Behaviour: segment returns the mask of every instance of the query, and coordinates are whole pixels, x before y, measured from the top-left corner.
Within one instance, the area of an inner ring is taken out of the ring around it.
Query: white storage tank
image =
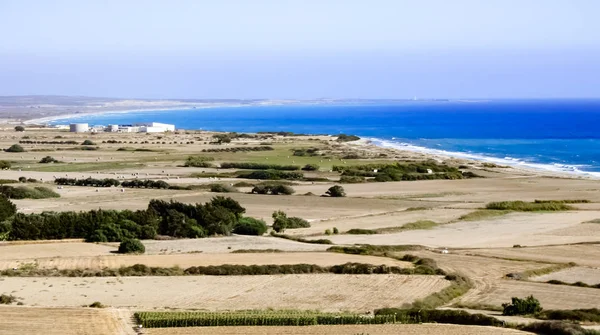
[[[119,130],[119,125],[109,125],[108,128],[109,132],[118,132]]]
[[[78,133],[83,132],[87,132],[89,131],[89,127],[88,123],[78,123],[74,124],[70,124],[70,132],[74,132]]]

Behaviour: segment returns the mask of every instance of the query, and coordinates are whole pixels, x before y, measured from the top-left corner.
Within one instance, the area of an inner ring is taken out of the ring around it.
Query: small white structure
[[[433,174],[433,171],[431,169],[427,169],[427,173],[429,174]]]
[[[107,132],[118,132],[119,130],[119,125],[115,125],[117,124],[113,125],[109,125],[106,129]]]
[[[70,124],[69,128],[70,130],[70,132],[74,132],[78,133],[87,132],[89,131],[89,127],[88,123],[77,123],[75,124]]]
[[[175,126],[176,125],[153,122],[148,122],[150,123],[135,123],[134,126],[140,127],[140,132],[158,132],[175,131]]]

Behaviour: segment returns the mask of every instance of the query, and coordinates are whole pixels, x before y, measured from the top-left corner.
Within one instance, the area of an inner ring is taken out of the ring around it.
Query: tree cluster
[[[252,188],[251,193],[256,194],[287,195],[291,195],[295,193],[295,191],[292,187],[285,185],[278,184],[274,185],[265,184],[267,185],[257,185]]]
[[[85,179],[67,178],[56,178],[54,182],[58,185],[79,186],[104,187],[118,186],[121,184],[118,180],[110,178],[100,179],[90,178]]]
[[[258,146],[254,147],[234,147],[220,148],[216,148],[202,149],[202,152],[242,152],[263,151],[270,151],[274,150],[274,148],[270,146]]]
[[[158,235],[193,238],[215,235],[230,235],[239,222],[245,210],[238,202],[230,198],[220,197],[215,197],[208,203],[194,205],[171,201],[151,200],[146,210],[131,211],[127,210],[120,211],[112,210],[93,210],[85,212],[46,212],[39,214],[31,214],[15,213],[14,208],[7,199],[0,197],[0,217],[11,218],[0,226],[0,234],[8,233],[8,240],[28,240],[82,238],[89,242],[119,242],[129,239],[151,239]]]
[[[300,172],[287,172],[276,170],[260,170],[256,171],[240,173],[236,178],[252,179],[269,180],[278,180],[282,179],[289,180],[299,180],[304,178],[304,175]]]
[[[189,156],[184,164],[184,166],[189,167],[195,167],[208,168],[213,167],[213,164],[210,162],[215,160],[214,159],[213,157],[199,156]]]

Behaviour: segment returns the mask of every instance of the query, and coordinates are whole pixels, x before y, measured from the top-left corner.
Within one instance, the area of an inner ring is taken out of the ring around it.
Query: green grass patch
[[[439,307],[448,303],[454,299],[460,297],[472,288],[473,286],[472,282],[466,277],[456,274],[450,274],[445,277],[446,280],[450,280],[452,283],[451,285],[438,292],[436,292],[422,299],[419,299],[412,303],[411,308],[430,309]]]
[[[551,273],[569,268],[576,266],[576,263],[569,263],[567,264],[556,264],[549,266],[541,268],[528,270],[522,272],[514,273],[510,273],[506,275],[506,277],[518,280],[526,280],[531,277],[535,277],[545,275]]]
[[[346,232],[346,234],[361,235],[368,235],[373,234],[377,234],[379,233],[375,230],[369,229],[360,229],[356,228],[358,229],[351,229]]]
[[[512,212],[509,210],[478,210],[471,212],[460,217],[459,217],[458,221],[480,221],[500,217]]]
[[[326,239],[316,239],[314,240],[306,239],[299,237],[289,235],[285,234],[280,234],[273,232],[271,232],[271,236],[277,237],[294,241],[303,243],[318,244],[333,244],[332,240]]]
[[[535,200],[534,203],[544,204],[551,203],[570,204],[593,203],[592,202],[592,201],[584,199],[573,199],[569,200]]]
[[[95,163],[78,163],[56,164],[48,165],[44,164],[31,166],[31,168],[22,168],[23,171],[57,172],[78,172],[93,171],[125,169],[129,169],[140,168],[145,166],[144,164],[111,162],[99,162]]]
[[[438,224],[438,223],[428,220],[420,220],[418,221],[405,224],[400,227],[401,230],[410,230],[427,229],[431,229],[439,225]],[[389,229],[391,231],[395,231],[394,228],[383,228],[378,230],[381,232]]]
[[[231,252],[232,253],[282,253],[285,251],[278,249],[239,249]]]
[[[486,204],[486,209],[491,210],[498,210],[507,211],[505,210],[518,211],[530,212],[537,211],[564,211],[576,209],[564,203],[554,202],[546,202],[538,203],[534,202],[514,201],[505,201],[503,202],[494,202]]]

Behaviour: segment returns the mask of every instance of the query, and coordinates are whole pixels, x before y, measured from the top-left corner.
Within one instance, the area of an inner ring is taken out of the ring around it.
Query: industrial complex
[[[137,132],[146,133],[157,133],[171,131],[175,131],[175,125],[153,122],[146,123],[137,123],[125,125],[119,125],[97,126],[90,127],[88,123],[78,123],[70,124],[69,127],[70,132],[80,133],[87,132],[116,132],[139,133]]]

